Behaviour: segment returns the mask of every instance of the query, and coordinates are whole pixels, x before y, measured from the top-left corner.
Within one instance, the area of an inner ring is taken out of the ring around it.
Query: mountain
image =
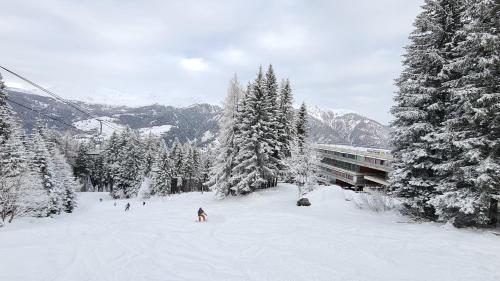
[[[343,144],[347,145],[360,146],[374,148],[389,148],[389,140],[390,128],[378,122],[351,111],[341,110],[323,110],[318,107],[308,107],[309,117],[310,136],[315,142],[320,143]]]
[[[208,104],[196,104],[186,107],[175,107],[156,104],[138,107],[114,106],[74,101],[73,102],[99,119],[105,121],[102,128],[103,137],[109,136],[114,130],[129,126],[143,134],[150,134],[162,135],[167,144],[171,144],[176,137],[182,142],[191,141],[201,146],[205,146],[214,142],[219,132],[218,121],[222,111],[221,107]],[[353,112],[347,111],[322,110],[317,107],[309,107],[309,119],[310,135],[313,141],[323,143],[345,144],[359,146],[383,148],[388,148],[389,128],[375,121]],[[49,119],[43,118],[48,127],[61,131],[70,131],[82,139],[87,139],[93,135],[99,135],[100,123],[97,119],[75,109],[53,98],[34,94],[21,90],[8,88],[9,98],[15,102],[29,107],[64,123]],[[30,130],[39,118],[38,114],[13,103],[10,104],[21,120],[26,129]]]
[[[167,144],[171,144],[176,137],[182,142],[189,140],[203,146],[213,142],[219,130],[218,119],[221,113],[221,107],[207,104],[197,104],[186,107],[174,107],[155,104],[150,106],[134,107],[93,104],[77,101],[72,102],[99,119],[105,121],[102,130],[103,137],[110,135],[114,130],[128,126],[144,134],[151,134],[163,135]],[[99,121],[51,97],[42,96],[15,89],[8,89],[9,98],[17,103],[29,106],[35,110],[74,126],[70,127],[60,122],[54,120],[43,118],[48,127],[61,131],[71,131],[79,137],[83,139],[99,134],[100,126]],[[31,130],[38,119],[38,114],[15,104],[11,103],[13,109],[22,121],[26,129]]]

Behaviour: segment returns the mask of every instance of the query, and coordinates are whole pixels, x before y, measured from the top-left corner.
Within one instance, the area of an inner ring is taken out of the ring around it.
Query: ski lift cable
[[[20,103],[9,98],[7,98],[7,100],[10,104],[14,104],[20,107],[34,112],[46,118],[56,121],[69,127],[71,127],[77,130],[81,130],[79,129],[73,125],[67,123],[59,119],[46,114]]]
[[[39,89],[67,105],[95,119],[100,122],[100,125],[103,124],[112,129],[116,131],[120,131],[120,128],[116,126],[112,123],[106,120],[102,119],[95,115],[85,110],[75,103],[65,99],[54,93],[46,89],[40,85],[11,70],[1,65],[0,64],[0,68],[15,76],[24,81]],[[61,120],[59,120],[61,123],[79,130],[79,129],[72,125],[68,124]],[[30,108],[23,105],[19,105],[25,108],[38,112],[38,111]],[[53,118],[42,113],[40,113],[48,118],[53,119]],[[102,128],[100,131],[100,136],[102,133]]]
[[[99,121],[103,121],[105,125],[115,130],[119,129],[113,126],[109,124],[111,124],[111,123],[101,119],[99,117],[92,114],[82,108],[73,102],[67,100],[48,90],[36,83],[31,81],[30,80],[15,72],[1,65],[0,64],[0,68],[15,76],[24,81],[39,89],[60,101],[77,110]]]

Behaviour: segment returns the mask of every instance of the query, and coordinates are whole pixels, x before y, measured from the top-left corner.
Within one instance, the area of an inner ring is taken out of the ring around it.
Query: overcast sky
[[[259,65],[267,66],[271,62],[280,78],[290,78],[296,101],[331,109],[351,109],[386,124],[391,118],[389,111],[395,89],[393,83],[401,68],[401,56],[415,17],[418,13],[423,0],[241,1],[103,1],[25,1],[14,1],[1,1],[0,10],[0,65],[10,68],[47,87],[66,98],[112,104],[143,105],[154,103],[179,106],[205,102],[219,105],[226,94],[229,79],[236,73],[244,84],[254,77]],[[8,85],[22,87],[21,81],[2,72]]]

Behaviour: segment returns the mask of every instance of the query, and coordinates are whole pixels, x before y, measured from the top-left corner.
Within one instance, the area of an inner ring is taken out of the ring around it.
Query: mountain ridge
[[[97,104],[81,101],[71,101],[99,118],[106,118],[117,127],[129,126],[144,133],[153,132],[162,136],[169,146],[176,137],[182,142],[190,141],[202,146],[211,145],[215,140],[219,131],[218,121],[223,109],[219,106],[206,103],[197,103],[189,106],[179,107],[158,104],[144,105],[135,107],[122,105]],[[309,124],[310,136],[313,142],[328,143],[383,148],[388,148],[389,127],[352,111],[339,112],[330,109],[324,110],[317,107],[310,107]],[[81,130],[74,130],[76,134],[82,134],[82,139],[98,132],[98,121],[53,98],[15,89],[8,88],[9,97],[14,101],[31,107],[36,110],[75,126]],[[25,128],[29,130],[35,125],[38,115],[11,103],[11,106],[21,120]],[[52,120],[46,120],[47,126],[63,132],[68,130],[67,126]],[[109,135],[113,130],[103,130]]]

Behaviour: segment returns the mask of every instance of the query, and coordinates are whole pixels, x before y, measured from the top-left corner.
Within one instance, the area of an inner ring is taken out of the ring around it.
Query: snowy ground
[[[437,224],[415,224],[397,223],[405,219],[394,213],[378,214],[356,208],[352,202],[345,201],[343,191],[336,187],[321,188],[310,195],[312,207],[295,207],[296,189],[286,184],[275,189],[259,192],[244,198],[221,201],[214,200],[211,194],[192,193],[148,201],[145,207],[138,200],[131,200],[131,211],[124,213],[125,200],[117,200],[118,207],[104,194],[89,193],[80,195],[79,208],[75,213],[51,219],[22,219],[0,230],[0,280],[10,281],[81,280],[136,280],[335,280],[440,280],[496,280],[500,280],[500,238],[487,231],[461,230]],[[209,215],[207,223],[196,223],[196,211],[201,205]],[[98,197],[102,197],[106,200],[100,204]]]

